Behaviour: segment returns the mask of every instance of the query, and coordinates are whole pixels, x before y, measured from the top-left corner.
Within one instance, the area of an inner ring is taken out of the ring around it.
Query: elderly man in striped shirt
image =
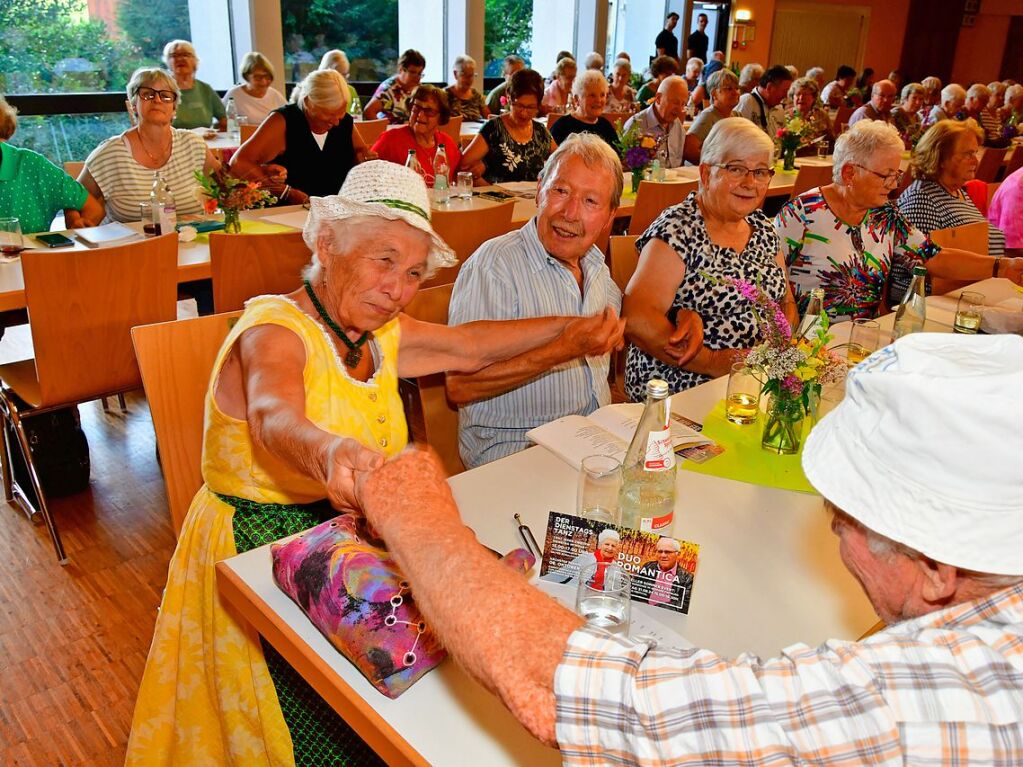
[[[588,134],[574,134],[549,157],[538,182],[537,215],[518,230],[485,242],[462,267],[452,292],[448,323],[553,316],[570,317],[560,338],[543,347],[471,374],[447,374],[448,399],[460,406],[459,437],[461,458],[470,469],[528,447],[527,430],[569,414],[585,415],[611,402],[608,381],[610,352],[622,344],[624,322],[618,317],[622,299],[595,241],[610,228],[623,188],[623,174],[618,156],[601,138]],[[684,365],[702,346],[702,325],[697,314],[680,312],[679,329],[670,351]]]
[[[798,644],[767,661],[747,654],[731,660],[704,649],[659,648],[596,630],[500,564],[462,523],[438,461],[425,453],[409,453],[357,481],[360,504],[409,580],[426,619],[459,662],[495,693],[536,737],[560,748],[565,765],[905,765],[1023,765],[1023,471],[1023,411],[1017,401],[1023,385],[1023,338],[913,334],[870,356],[850,373],[845,399],[811,431],[804,449],[803,467],[832,514],[841,557],[889,627],[861,641],[829,641],[816,648]]]

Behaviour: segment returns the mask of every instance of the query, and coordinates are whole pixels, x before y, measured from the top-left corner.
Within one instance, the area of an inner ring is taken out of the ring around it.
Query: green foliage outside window
[[[503,58],[509,55],[516,54],[522,57],[528,65],[531,59],[531,52],[533,0],[485,0],[484,51],[484,75],[488,77],[498,77],[502,76]]]

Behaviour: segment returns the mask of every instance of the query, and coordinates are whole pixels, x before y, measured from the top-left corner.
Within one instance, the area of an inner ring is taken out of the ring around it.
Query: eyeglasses
[[[761,168],[751,169],[739,164],[734,164],[730,163],[722,165],[714,165],[713,167],[721,168],[725,170],[731,180],[737,182],[743,181],[749,175],[751,174],[756,184],[764,184],[769,183],[770,179],[776,174],[773,168]]]
[[[273,76],[268,73],[264,72],[251,72],[248,77],[249,80],[268,81],[273,81]]]
[[[174,91],[168,90],[158,90],[143,86],[138,89],[138,95],[141,100],[148,102],[152,101],[157,98],[164,103],[174,103],[178,97]]]
[[[427,107],[417,102],[413,102],[412,109],[429,118],[437,117],[440,113],[439,110]]]
[[[510,104],[513,108],[524,112],[539,112],[539,105],[525,105],[518,101],[514,101]]]
[[[889,186],[898,186],[904,175],[904,171],[898,170],[886,174],[875,171],[863,165],[852,163],[855,166],[872,174],[881,179],[884,185]]]
[[[982,154],[981,148],[976,150],[969,150],[955,153],[954,157],[961,159],[974,159],[979,160]]]

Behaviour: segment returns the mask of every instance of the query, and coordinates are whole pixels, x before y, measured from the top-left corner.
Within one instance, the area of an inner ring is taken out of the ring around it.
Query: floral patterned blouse
[[[445,91],[447,95],[452,115],[461,115],[465,121],[482,121],[486,119],[483,113],[486,107],[484,97],[479,91],[472,89],[469,99],[462,99],[454,93],[453,87],[449,86]]]
[[[405,91],[397,79],[397,74],[382,81],[374,93],[372,99],[381,99],[381,106],[377,114],[372,116],[374,119],[387,118],[391,124],[403,124],[408,122],[412,104],[412,96],[414,90]]]
[[[685,273],[667,315],[673,323],[680,309],[693,310],[700,314],[704,324],[704,345],[713,350],[750,347],[758,342],[760,335],[752,305],[735,287],[714,281],[727,277],[758,284],[770,297],[780,302],[786,295],[785,273],[778,263],[779,239],[769,219],[758,209],[745,218],[752,232],[741,254],[731,248],[718,246],[710,240],[694,191],[681,203],[663,211],[635,244],[639,252],[652,238],[660,239],[673,248],[685,267]],[[655,376],[667,381],[672,392],[679,392],[710,380],[709,376],[666,364],[630,344],[626,363],[625,390],[631,401],[644,401],[646,382]]]
[[[825,292],[825,308],[830,318],[837,321],[875,317],[883,306],[884,290],[894,266],[907,275],[911,274],[913,264],[928,260],[941,250],[910,224],[892,202],[869,211],[861,222],[853,226],[840,220],[830,209],[818,187],[800,195],[786,204],[774,220],[785,254],[794,293],[802,312],[813,288],[822,287]],[[889,289],[889,300],[900,301],[907,285],[892,283]]]
[[[803,122],[808,126],[802,142],[806,144],[822,136],[825,136],[825,142],[830,140],[832,132],[831,121],[826,110],[819,106],[815,106],[810,111],[808,115],[802,116]],[[787,110],[786,117],[787,122],[797,116],[797,111],[794,108]]]
[[[492,183],[498,183],[512,181],[535,181],[551,152],[552,137],[546,127],[534,120],[532,137],[527,143],[519,143],[509,133],[503,119],[499,117],[485,123],[479,134],[487,142],[488,150],[483,160],[485,168],[484,177]]]
[[[614,95],[613,91],[609,89],[608,93],[608,97],[605,109],[608,112],[628,112],[632,110],[636,104],[636,93],[634,89],[626,84],[621,99]]]

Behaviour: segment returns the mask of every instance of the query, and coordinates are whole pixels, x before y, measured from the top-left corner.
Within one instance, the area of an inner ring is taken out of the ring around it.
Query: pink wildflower
[[[786,376],[782,383],[782,387],[787,391],[794,396],[798,396],[802,394],[803,383],[801,382],[799,378],[791,374]]]

